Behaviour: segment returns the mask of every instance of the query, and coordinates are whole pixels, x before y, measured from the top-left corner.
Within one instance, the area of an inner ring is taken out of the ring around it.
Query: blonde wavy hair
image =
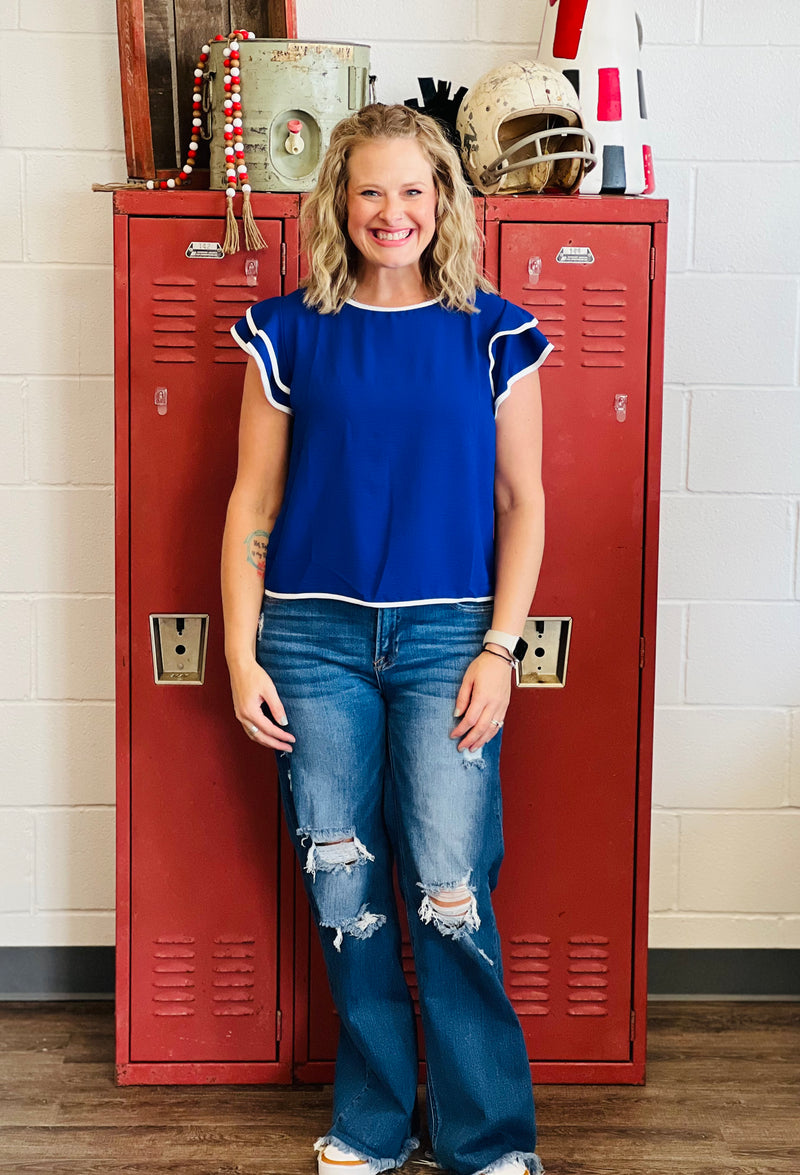
[[[301,217],[301,247],[307,251],[308,275],[299,282],[305,291],[303,302],[323,313],[337,313],[355,290],[360,254],[347,235],[347,200],[348,158],[354,147],[374,139],[414,138],[432,169],[437,195],[436,232],[420,259],[421,276],[432,297],[441,299],[446,308],[474,313],[476,289],[497,292],[479,270],[476,258],[483,237],[475,219],[472,194],[463,175],[459,155],[433,118],[406,106],[372,103],[336,124],[322,163],[317,184],[305,202]]]

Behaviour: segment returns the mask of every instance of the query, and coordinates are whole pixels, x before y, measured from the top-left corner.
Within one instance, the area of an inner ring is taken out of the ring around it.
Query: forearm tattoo
[[[256,530],[249,535],[245,541],[247,552],[247,562],[254,566],[263,579],[265,571],[265,562],[269,536],[268,532],[261,530]]]

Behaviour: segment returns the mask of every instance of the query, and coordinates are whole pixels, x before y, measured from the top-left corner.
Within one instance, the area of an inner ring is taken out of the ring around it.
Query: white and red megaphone
[[[593,136],[597,145],[598,165],[584,177],[579,190],[584,193],[613,192],[633,194],[651,194],[655,187],[641,64],[641,24],[632,0],[548,0],[536,59],[562,71],[578,93],[585,127]]]

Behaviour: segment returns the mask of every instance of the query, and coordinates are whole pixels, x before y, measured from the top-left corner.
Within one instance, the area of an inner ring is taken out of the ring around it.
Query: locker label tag
[[[585,264],[591,264],[595,260],[590,247],[570,246],[562,246],[560,249],[556,259],[558,263]]]
[[[184,256],[191,259],[222,259],[224,256],[222,245],[216,242],[192,241],[189,245]]]

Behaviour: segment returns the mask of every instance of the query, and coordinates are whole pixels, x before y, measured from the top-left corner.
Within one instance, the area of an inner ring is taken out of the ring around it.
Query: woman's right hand
[[[253,657],[247,662],[229,667],[235,714],[251,741],[282,751],[292,752],[295,737],[281,725],[287,721],[285,711],[272,680]],[[262,702],[266,703],[274,722],[267,717],[261,708]]]

